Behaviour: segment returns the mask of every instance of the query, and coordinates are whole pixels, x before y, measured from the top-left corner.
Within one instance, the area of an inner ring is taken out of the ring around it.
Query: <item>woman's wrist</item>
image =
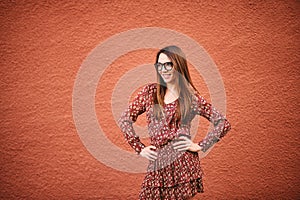
[[[195,144],[198,148],[197,152],[203,151],[202,150],[202,148],[199,144],[195,143]]]
[[[190,149],[189,150],[193,152],[198,152],[202,150],[202,147],[200,146],[196,143],[192,143]]]

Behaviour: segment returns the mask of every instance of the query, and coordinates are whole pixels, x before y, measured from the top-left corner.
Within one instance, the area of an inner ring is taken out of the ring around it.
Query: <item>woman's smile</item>
[[[164,79],[170,79],[172,75],[171,73],[163,73],[162,75]]]
[[[165,82],[166,83],[168,84],[174,81],[174,74],[173,69],[171,72],[163,73],[165,72],[160,73],[160,74]]]

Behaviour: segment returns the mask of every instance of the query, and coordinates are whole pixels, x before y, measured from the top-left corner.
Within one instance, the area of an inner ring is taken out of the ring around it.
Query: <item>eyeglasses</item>
[[[171,62],[167,62],[163,63],[155,63],[154,65],[158,71],[162,71],[163,69],[163,68],[167,71],[171,71],[173,68],[173,63]]]

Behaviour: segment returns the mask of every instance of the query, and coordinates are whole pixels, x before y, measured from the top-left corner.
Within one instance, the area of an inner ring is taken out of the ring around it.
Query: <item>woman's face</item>
[[[159,73],[163,79],[167,84],[169,83],[173,83],[176,77],[175,76],[175,70],[173,66],[172,70],[168,71],[165,66],[161,68],[163,69],[162,70],[158,70]],[[162,53],[161,52],[158,59],[158,63],[164,64],[168,62],[172,62],[171,61],[167,56],[166,54]]]

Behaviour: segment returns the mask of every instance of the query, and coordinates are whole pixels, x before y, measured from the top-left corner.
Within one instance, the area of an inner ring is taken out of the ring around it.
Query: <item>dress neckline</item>
[[[168,103],[164,102],[165,105],[173,104],[177,102],[179,98],[178,98],[173,101]]]

